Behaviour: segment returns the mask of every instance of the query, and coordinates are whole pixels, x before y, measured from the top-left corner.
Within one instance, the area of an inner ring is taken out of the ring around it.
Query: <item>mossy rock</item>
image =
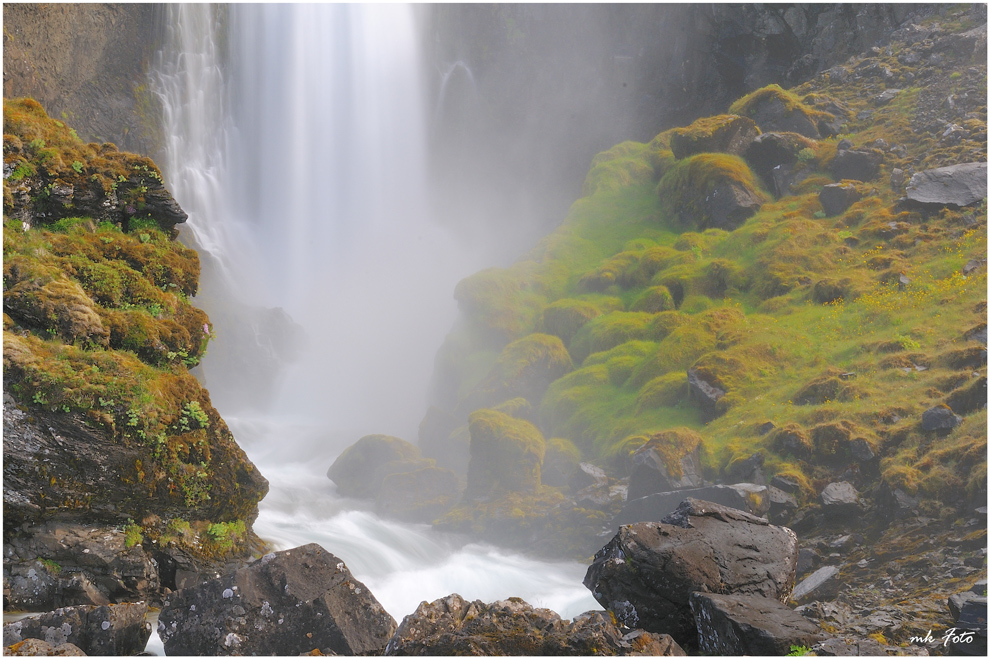
[[[835,116],[806,105],[793,93],[783,90],[779,85],[771,84],[747,95],[734,102],[729,108],[729,112],[751,118],[763,132],[794,132],[808,138],[817,139],[821,136],[818,126],[820,121],[833,121]]]
[[[646,338],[652,341],[659,342],[663,340],[675,330],[690,321],[690,317],[687,315],[678,311],[664,311],[654,315],[649,324],[646,331]]]
[[[468,482],[466,496],[474,498],[487,496],[496,491],[505,492],[536,492],[540,486],[540,475],[546,449],[545,441],[539,430],[530,423],[490,409],[482,409],[472,413],[469,418],[469,428],[471,440],[471,458],[468,469]]]
[[[637,399],[637,407],[638,411],[660,407],[673,407],[688,399],[688,383],[686,373],[679,371],[665,374],[647,382],[640,390]]]
[[[569,344],[574,335],[589,321],[601,315],[602,311],[595,305],[589,302],[571,298],[567,298],[550,303],[543,311],[543,327],[546,332],[560,337],[565,344]]]
[[[657,192],[665,215],[678,221],[682,226],[702,229],[713,228],[733,230],[757,212],[767,198],[747,164],[740,157],[724,154],[699,154],[680,161],[659,181]]]
[[[592,272],[585,275],[581,278],[578,284],[579,289],[588,292],[604,292],[614,285],[622,283],[628,284],[633,282],[622,282],[623,275],[639,264],[644,251],[638,250],[621,252],[607,259]]]
[[[632,185],[651,181],[654,174],[654,168],[648,153],[649,149],[645,144],[629,141],[617,145],[606,151],[598,154],[592,160],[591,167],[582,186],[582,194],[591,195],[601,192],[614,191]]]
[[[672,129],[670,139],[670,147],[675,158],[679,160],[696,154],[721,152],[736,155],[742,155],[749,143],[761,133],[752,119],[730,114],[699,118],[687,127]]]
[[[457,504],[460,496],[460,483],[455,473],[451,470],[433,466],[428,466],[418,470],[392,473],[384,477],[376,497],[376,511],[381,515],[415,523],[429,523],[445,514]]]
[[[634,312],[641,312],[656,313],[674,310],[675,306],[674,300],[669,290],[664,286],[655,286],[646,289],[632,304],[630,310]]]
[[[581,452],[574,443],[567,439],[558,437],[546,440],[546,450],[541,472],[542,483],[549,486],[562,488],[568,487],[577,470],[578,466],[581,461]]]
[[[486,331],[494,340],[511,341],[525,334],[527,328],[532,326],[536,315],[545,303],[545,298],[531,290],[531,286],[524,273],[516,269],[490,268],[474,274],[460,281],[455,287],[454,296],[460,310]]]
[[[533,333],[511,343],[503,349],[489,375],[467,400],[469,407],[488,406],[514,398],[521,397],[536,405],[540,403],[550,383],[573,370],[573,363],[567,349],[559,337],[547,334]]]
[[[576,362],[581,363],[590,355],[599,352],[605,351],[632,340],[639,340],[645,337],[646,331],[652,318],[652,314],[647,312],[633,312],[615,311],[598,317],[588,322],[575,336],[572,342],[571,351]]]
[[[422,459],[419,447],[394,436],[376,434],[364,436],[341,453],[328,470],[327,475],[336,485],[340,494],[358,498],[376,498],[386,477],[391,474],[415,471],[435,465],[433,461]]]

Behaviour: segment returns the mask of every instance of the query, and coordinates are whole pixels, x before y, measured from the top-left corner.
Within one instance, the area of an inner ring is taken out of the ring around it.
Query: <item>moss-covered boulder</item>
[[[772,84],[751,93],[733,103],[728,112],[751,118],[763,132],[793,132],[815,140],[820,137],[819,122],[835,120],[835,116],[804,104],[801,99],[792,93],[784,90],[778,85]]]
[[[469,403],[476,407],[494,404],[515,398],[522,398],[535,405],[539,404],[549,384],[573,369],[573,363],[566,347],[558,336],[534,332],[511,343],[503,349],[489,375],[479,386],[476,394]]]
[[[758,210],[766,199],[748,165],[740,157],[723,154],[699,154],[680,161],[661,179],[657,189],[662,207],[668,216],[679,221],[682,225],[701,229],[714,228],[733,230]]]
[[[714,153],[719,152],[742,155],[749,143],[760,134],[760,130],[752,119],[731,114],[700,118],[687,127],[672,129],[670,139],[670,146],[675,158],[680,159],[700,153]]]
[[[375,434],[365,436],[349,447],[337,458],[328,470],[327,475],[337,486],[338,490],[342,495],[360,498],[376,498],[386,477],[392,474],[414,471],[435,465],[432,460],[423,459],[418,447],[400,438],[386,435]]]
[[[567,298],[553,302],[543,310],[543,327],[546,333],[558,336],[567,345],[576,333],[589,321],[602,314],[601,309],[590,302],[571,298]]]
[[[701,487],[705,483],[702,474],[702,464],[703,442],[699,434],[687,428],[677,428],[660,432],[648,437],[642,445],[632,453],[628,498],[630,500],[656,493],[682,489]]]
[[[471,457],[468,472],[466,497],[486,497],[494,492],[536,492],[541,484],[541,470],[546,450],[546,443],[540,431],[530,423],[490,409],[482,409],[472,413],[469,418],[469,426],[471,441]]]
[[[413,471],[408,471],[389,474],[383,479],[376,498],[376,510],[378,514],[411,522],[430,523],[457,505],[461,490],[460,481],[452,470],[431,466]]]

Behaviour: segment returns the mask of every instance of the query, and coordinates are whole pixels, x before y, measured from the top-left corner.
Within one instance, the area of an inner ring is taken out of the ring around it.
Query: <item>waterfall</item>
[[[425,403],[434,355],[457,315],[451,292],[459,279],[481,267],[468,247],[449,237],[431,218],[426,196],[427,103],[414,8],[394,5],[244,5],[221,8],[208,5],[170,5],[166,44],[152,77],[165,109],[165,180],[190,217],[183,237],[199,249],[205,269],[197,302],[210,314],[218,335],[202,365],[212,398],[249,456],[272,483],[254,530],[279,549],[316,541],[345,560],[398,620],[420,602],[456,592],[468,598],[497,599],[516,595],[569,616],[598,606],[581,584],[584,568],[576,563],[546,563],[434,533],[427,525],[402,524],[378,518],[363,503],[340,498],[325,473],[337,453],[364,434],[383,431],[413,440]],[[285,368],[285,344],[297,344],[288,316],[308,335],[293,364]],[[279,368],[251,368],[266,353]]]

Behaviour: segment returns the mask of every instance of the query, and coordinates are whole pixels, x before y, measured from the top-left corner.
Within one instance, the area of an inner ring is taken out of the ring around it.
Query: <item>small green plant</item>
[[[958,79],[962,77],[962,73],[958,71],[951,73],[949,77],[949,78],[953,80],[954,80]]]
[[[198,401],[190,401],[185,404],[180,419],[180,425],[184,433],[192,430],[191,421],[197,423],[196,428],[205,428],[209,426],[209,417],[200,405]]]
[[[798,154],[798,160],[803,163],[807,163],[814,160],[816,156],[815,151],[809,147],[807,147],[800,150]]]
[[[83,169],[83,164],[79,161],[77,160],[72,163],[72,167],[75,172],[78,173],[82,173]]]
[[[49,573],[53,575],[57,575],[61,572],[62,568],[60,564],[53,560],[48,559],[44,558],[40,558],[39,561],[45,568]]]
[[[901,335],[896,335],[895,340],[901,345],[903,349],[908,350],[918,350],[921,346],[919,342],[915,340],[910,337]]]
[[[785,656],[806,656],[810,654],[811,650],[809,647],[796,645],[791,645],[789,653]]]
[[[825,211],[818,211],[813,214],[813,218],[816,219],[824,219],[826,216],[824,212]]]
[[[39,391],[34,393],[32,399],[35,404],[42,405],[47,405],[48,401],[42,392]]]
[[[40,138],[36,138],[29,143],[30,148],[35,151],[46,148],[46,141]]]
[[[246,533],[246,525],[241,519],[233,522],[214,523],[209,526],[206,532],[206,535],[210,543],[214,545],[217,550],[221,552],[227,552],[233,549],[236,542],[243,540]]]
[[[143,537],[140,526],[133,522],[133,520],[129,519],[123,530],[125,537],[125,547],[130,548],[143,542]]]

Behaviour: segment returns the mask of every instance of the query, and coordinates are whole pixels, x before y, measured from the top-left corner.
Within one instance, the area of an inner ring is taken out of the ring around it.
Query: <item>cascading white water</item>
[[[309,334],[307,349],[286,376],[270,409],[229,412],[218,405],[242,446],[272,484],[254,529],[280,549],[316,541],[345,560],[398,620],[418,604],[453,592],[487,601],[516,595],[569,617],[598,605],[580,583],[585,568],[577,563],[545,563],[433,532],[428,527],[381,520],[360,502],[339,498],[325,473],[336,454],[363,434],[382,431],[412,439],[423,413],[433,357],[456,314],[451,291],[461,277],[484,266],[430,220],[426,196],[427,110],[413,8],[389,5],[171,5],[165,50],[153,76],[165,107],[166,181],[189,216],[187,236],[204,257],[203,304],[214,319],[220,342],[236,333],[217,323],[216,301],[235,296],[247,304],[283,307]],[[235,385],[222,377],[225,364],[208,354],[203,363],[213,397]]]

